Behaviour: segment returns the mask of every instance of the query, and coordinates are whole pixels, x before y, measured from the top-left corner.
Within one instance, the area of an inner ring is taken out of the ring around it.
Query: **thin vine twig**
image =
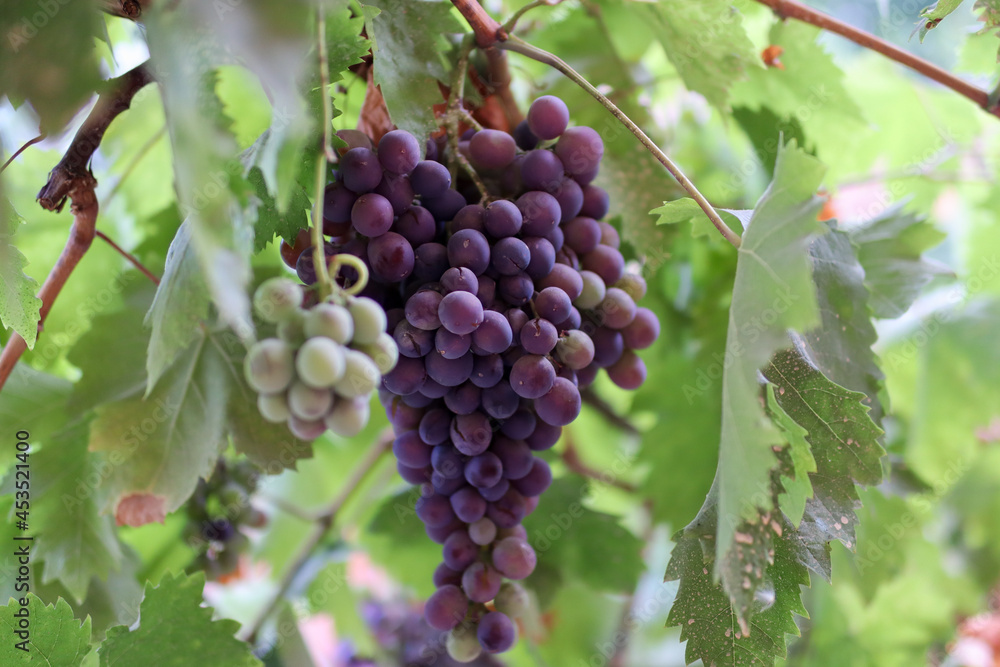
[[[138,91],[153,80],[146,66],[142,64],[119,77],[108,81],[96,104],[74,137],[66,153],[49,175],[48,181],[38,194],[39,205],[48,210],[61,211],[67,199],[71,200],[74,219],[67,242],[59,258],[38,293],[38,297],[42,302],[38,327],[40,332],[53,304],[75,268],[91,245],[96,234],[96,222],[99,208],[95,190],[97,184],[87,165],[111,122],[130,106],[132,100]],[[17,362],[27,348],[25,340],[15,332],[0,352],[0,391],[4,386]]]
[[[309,560],[315,550],[322,542],[335,523],[337,516],[376,467],[383,455],[391,449],[392,440],[391,431],[387,429],[356,468],[338,496],[332,501],[328,508],[316,517],[314,529],[300,547],[296,556],[282,578],[275,593],[253,620],[237,634],[240,639],[250,642],[254,641],[262,626],[278,606],[296,577]]]
[[[543,6],[555,6],[563,0],[535,0],[525,5],[514,12],[501,27],[504,32],[511,33],[514,29],[519,19],[527,12],[535,8]]]
[[[134,256],[120,246],[102,231],[96,230],[96,235],[107,243],[116,251],[132,264],[142,273],[158,287],[161,280],[146,267]]]
[[[904,65],[967,98],[992,115],[1000,117],[1000,109],[989,93],[970,84],[951,73],[887,41],[793,0],[755,0],[759,3],[769,7],[780,17],[784,19],[790,18],[807,23],[842,36],[863,47],[881,54],[892,60]]]
[[[456,163],[460,165],[473,181],[480,193],[484,202],[490,196],[484,183],[470,163],[459,151],[459,137],[458,132],[460,119],[471,117],[464,109],[462,103],[464,96],[464,87],[468,65],[468,60],[473,45],[471,40],[465,39],[461,45],[449,92],[447,118],[447,128],[450,152],[449,165],[453,182],[457,176]]]
[[[677,165],[622,111],[610,100],[596,89],[590,82],[555,55],[531,45],[515,36],[511,35],[508,40],[502,44],[501,48],[516,52],[548,65],[559,71],[583,88],[615,116],[671,174],[688,194],[693,198],[722,236],[736,248],[740,246],[740,237],[728,227],[719,214]]]
[[[28,141],[15,151],[11,156],[0,168],[0,174],[2,174],[11,163],[22,153],[29,147],[45,139],[47,135],[41,134]]]

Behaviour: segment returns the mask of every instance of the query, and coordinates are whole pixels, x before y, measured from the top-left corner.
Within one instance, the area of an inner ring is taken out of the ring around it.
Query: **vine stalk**
[[[329,67],[326,46],[326,25],[323,4],[317,6],[317,33],[321,96],[323,103],[323,120],[320,151],[316,161],[316,170],[315,193],[312,212],[312,226],[311,235],[312,239],[314,268],[316,273],[320,302],[325,300],[333,293],[333,283],[326,263],[325,248],[325,240],[323,234],[323,207],[325,195],[327,164],[332,160],[333,153],[330,143],[330,133],[332,122],[332,103],[328,91]]]
[[[723,237],[737,249],[740,245],[740,237],[728,227],[719,214],[678,166],[616,105],[598,90],[585,78],[558,57],[548,52],[533,46],[515,36],[511,35],[507,41],[501,44],[500,48],[516,52],[553,67],[585,90],[617,118],[668,171],[699,206]]]

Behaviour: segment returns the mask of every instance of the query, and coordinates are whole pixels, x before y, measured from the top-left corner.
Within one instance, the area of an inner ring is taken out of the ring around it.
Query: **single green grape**
[[[350,343],[354,335],[354,321],[351,314],[345,307],[330,303],[320,303],[310,310],[305,317],[304,331],[308,338],[324,336],[344,345]]]
[[[301,287],[288,277],[276,277],[267,280],[259,286],[254,295],[254,302],[255,310],[261,318],[268,322],[277,323],[291,315],[303,304],[303,292]]]
[[[449,656],[456,661],[463,663],[471,662],[479,657],[482,652],[482,648],[477,637],[475,625],[464,623],[448,632],[446,646]]]
[[[288,392],[288,402],[291,413],[298,418],[309,421],[321,420],[329,411],[333,403],[333,396],[329,389],[318,389],[310,386],[300,381],[295,381]]]
[[[357,344],[370,344],[375,342],[380,334],[386,331],[387,321],[383,307],[372,299],[365,297],[351,299],[348,306],[354,321],[354,333],[353,342]]]
[[[315,337],[306,341],[299,350],[295,362],[295,368],[300,379],[306,384],[316,388],[328,388],[334,386],[344,377],[346,366],[345,354],[346,348],[328,338],[322,337]]]
[[[597,274],[591,271],[583,270],[579,272],[583,282],[583,288],[581,293],[573,303],[580,309],[589,309],[597,307],[603,300],[606,294],[606,287],[602,278]]]
[[[274,423],[282,423],[286,422],[291,413],[288,406],[287,399],[284,393],[276,394],[259,394],[257,400],[258,410],[265,420]]]
[[[523,586],[517,583],[508,581],[503,583],[494,601],[494,605],[498,611],[504,613],[512,618],[522,618],[530,611],[531,603],[530,596]]]
[[[381,379],[381,375],[374,361],[365,354],[356,350],[346,349],[345,354],[346,367],[341,379],[334,384],[333,388],[337,395],[347,398],[354,398],[368,396],[378,385]]]
[[[326,416],[324,422],[327,428],[332,432],[343,437],[352,437],[358,435],[366,426],[370,417],[370,405],[367,396],[353,399],[347,399],[339,398],[335,400],[333,409]]]
[[[261,393],[273,394],[281,392],[287,388],[292,380],[294,372],[292,349],[285,341],[275,338],[269,338],[256,343],[249,349],[244,364],[245,375],[248,383],[256,392]]]
[[[363,345],[358,345],[356,348],[370,357],[376,364],[381,375],[385,375],[391,371],[398,363],[399,355],[398,345],[390,334],[383,332],[378,337],[374,343]]]

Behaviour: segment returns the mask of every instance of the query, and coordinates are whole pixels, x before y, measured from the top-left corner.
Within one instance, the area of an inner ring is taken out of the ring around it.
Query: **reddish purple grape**
[[[476,489],[471,486],[464,486],[450,496],[450,506],[455,516],[465,523],[472,524],[485,516],[487,506],[487,502],[479,493]]]
[[[468,599],[459,587],[449,584],[440,588],[428,599],[424,609],[425,617],[429,625],[438,630],[449,630],[459,625],[465,617],[468,607]],[[494,631],[501,639],[502,629]],[[454,569],[464,570],[464,568],[453,568]]]
[[[562,134],[556,144],[555,151],[563,163],[568,174],[577,175],[589,174],[589,172],[596,172],[604,152],[604,146],[599,134],[590,127],[579,126],[568,129]]]
[[[420,160],[421,154],[419,143],[414,136],[403,130],[394,130],[385,134],[378,143],[378,158],[385,171],[395,174],[405,174],[411,172],[417,165]]]
[[[628,349],[645,349],[651,346],[657,339],[660,333],[660,323],[654,312],[647,308],[639,307],[636,311],[634,319],[621,331],[624,344]]]
[[[569,111],[567,105],[558,97],[547,95],[536,99],[529,108],[526,120],[528,127],[533,135],[542,140],[549,140],[557,138],[566,131],[569,121]]]
[[[414,252],[409,242],[402,236],[393,232],[388,232],[371,240],[368,246],[368,258],[372,273],[377,279],[388,283],[397,282],[408,276],[413,270],[415,262]]]
[[[565,378],[557,377],[548,393],[544,395],[535,401],[535,407],[539,418],[549,424],[557,426],[565,426],[572,422],[579,414],[581,407],[581,397],[579,391],[575,385]]]
[[[339,172],[343,179],[344,185],[351,191],[357,194],[367,193],[375,189],[383,178],[383,172],[377,156],[372,150],[359,146],[348,151],[341,157],[339,165]]]
[[[618,386],[623,389],[630,390],[638,389],[646,379],[647,371],[643,360],[631,350],[626,350],[618,361],[607,368],[609,378]]]
[[[550,390],[556,378],[556,373],[554,368],[546,357],[538,355],[525,355],[516,361],[511,368],[510,377],[510,385],[516,394],[524,398],[531,399],[538,399]]]
[[[509,134],[499,130],[485,129],[475,133],[470,140],[469,147],[470,159],[475,166],[487,169],[502,169],[511,163],[515,157],[517,148],[514,138]]]
[[[471,601],[479,603],[489,602],[499,593],[503,580],[501,575],[491,566],[482,562],[476,562],[469,566],[462,576],[462,588],[466,595]]]
[[[535,569],[537,562],[537,556],[534,550],[526,541],[513,537],[506,537],[495,544],[492,556],[493,565],[504,576],[512,580],[519,580],[527,578]]]
[[[409,179],[413,192],[423,197],[433,198],[441,196],[451,185],[451,176],[449,170],[441,163],[429,159],[418,163],[410,175]]]

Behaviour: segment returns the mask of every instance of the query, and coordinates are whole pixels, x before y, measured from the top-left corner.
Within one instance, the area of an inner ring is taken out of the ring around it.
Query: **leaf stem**
[[[160,280],[134,256],[122,248],[102,231],[96,230],[96,236],[102,239],[127,260],[131,263],[157,286],[160,284]]]
[[[338,514],[351,499],[377,465],[385,453],[389,451],[393,440],[391,430],[387,429],[355,469],[341,491],[325,510],[315,517],[315,524],[312,531],[300,547],[296,556],[284,574],[274,595],[249,624],[241,629],[237,636],[244,641],[252,642],[266,621],[278,606],[296,577],[312,556],[313,552],[322,542],[333,526]]]
[[[534,0],[517,10],[516,10],[501,27],[502,30],[508,33],[513,31],[518,21],[524,14],[533,9],[542,6],[555,6],[563,0]]]
[[[977,88],[949,72],[887,41],[793,0],[755,0],[759,3],[769,7],[782,19],[793,19],[810,24],[839,35],[863,47],[881,54],[886,57],[908,67],[967,98],[992,115],[1000,117],[1000,107],[992,100],[988,91]]]
[[[0,174],[2,174],[11,163],[22,153],[29,147],[45,139],[47,135],[41,134],[29,140],[14,152],[11,156],[0,168]]]
[[[316,172],[315,193],[312,214],[312,227],[311,231],[314,268],[316,275],[320,301],[326,300],[333,291],[333,283],[326,263],[325,248],[325,240],[323,234],[323,207],[325,195],[327,165],[333,153],[330,144],[330,130],[332,122],[332,103],[330,99],[327,81],[329,77],[329,68],[326,47],[326,25],[323,4],[317,5],[317,32],[319,67],[321,83],[321,97],[323,101],[323,120],[320,151],[316,163]]]
[[[728,227],[719,214],[677,165],[622,111],[614,103],[601,93],[586,79],[555,55],[531,45],[512,34],[507,41],[501,44],[500,48],[516,52],[553,67],[583,88],[615,116],[672,175],[686,192],[693,198],[722,236],[736,248],[740,247],[740,237]]]

